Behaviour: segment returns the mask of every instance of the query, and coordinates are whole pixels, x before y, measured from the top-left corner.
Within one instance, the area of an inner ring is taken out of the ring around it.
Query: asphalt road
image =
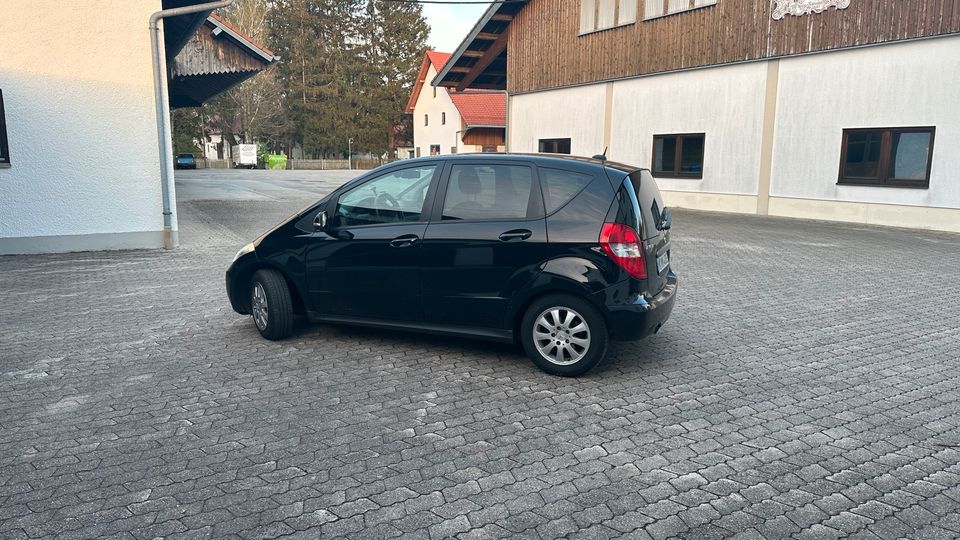
[[[276,538],[500,538],[958,538],[960,525],[960,236],[794,220],[675,211],[673,262],[682,282],[675,314],[659,334],[641,342],[614,344],[606,362],[584,379],[561,379],[541,373],[514,346],[303,323],[293,338],[277,343],[261,340],[250,319],[231,312],[223,290],[223,272],[237,248],[290,213],[317,199],[351,174],[327,172],[189,171],[178,174],[181,250],[0,257],[0,538]]]

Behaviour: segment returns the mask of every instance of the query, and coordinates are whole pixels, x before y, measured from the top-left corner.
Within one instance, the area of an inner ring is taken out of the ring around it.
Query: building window
[[[452,146],[451,149],[450,153],[453,154],[457,154],[457,148],[456,146]]]
[[[424,126],[429,126],[429,115],[425,114],[424,117]]]
[[[636,21],[637,8],[638,0],[581,0],[580,7],[580,35],[615,27],[632,24]]]
[[[430,155],[433,156],[440,155],[441,151],[440,149],[440,145],[430,145]]]
[[[10,166],[10,159],[9,150],[6,127],[4,106],[2,90],[0,90],[0,168],[5,168]]]
[[[929,182],[935,133],[935,127],[912,127],[910,128],[888,128],[848,129],[844,130],[841,154],[841,163],[838,184],[908,187],[925,189],[929,187]]]
[[[437,87],[434,86],[433,89],[433,98],[435,99],[437,96]]]
[[[644,19],[646,20],[704,7],[711,6],[716,4],[716,0],[645,0],[645,6]]]
[[[441,114],[441,123],[442,125],[446,125],[446,114],[447,113],[443,112]]]
[[[482,147],[482,152],[485,153],[497,153],[498,151],[498,146],[485,145],[483,146]]]
[[[704,157],[705,133],[687,134],[655,135],[654,140],[652,171],[655,176],[674,178],[691,178],[698,179],[702,178]]]
[[[563,139],[539,139],[539,152],[544,153],[567,154],[571,153],[571,138],[565,138]]]
[[[415,150],[415,154],[417,158],[421,157],[421,149],[420,147],[416,147]]]

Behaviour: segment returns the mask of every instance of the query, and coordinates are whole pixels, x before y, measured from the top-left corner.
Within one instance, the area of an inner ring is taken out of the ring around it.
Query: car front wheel
[[[280,340],[289,336],[293,330],[294,313],[292,300],[286,281],[280,273],[274,270],[264,269],[256,272],[251,280],[250,293],[251,314],[258,330],[263,337],[270,340]]]
[[[521,324],[521,340],[527,354],[538,367],[544,371],[555,375],[571,377],[583,375],[598,365],[605,355],[609,340],[607,325],[598,310],[586,300],[571,295],[557,294],[543,297],[532,303],[526,311]]]

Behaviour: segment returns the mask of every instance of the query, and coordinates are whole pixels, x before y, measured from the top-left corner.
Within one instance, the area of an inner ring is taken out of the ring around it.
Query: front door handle
[[[409,247],[414,245],[420,240],[419,236],[413,234],[408,235],[404,235],[396,238],[390,241],[390,246],[396,248]]]
[[[517,241],[521,241],[529,239],[532,235],[532,233],[530,230],[522,229],[517,229],[502,233],[499,237],[500,240],[504,242]]]

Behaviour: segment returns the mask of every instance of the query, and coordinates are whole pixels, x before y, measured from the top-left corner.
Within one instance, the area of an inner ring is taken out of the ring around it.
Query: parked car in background
[[[257,148],[257,144],[240,144],[238,145],[233,145],[231,149],[232,160],[234,168],[247,168],[252,169],[256,168],[258,163]]]
[[[194,155],[190,153],[181,153],[176,155],[175,162],[175,169],[196,169],[197,167],[196,161]]]
[[[676,298],[677,278],[670,268],[672,219],[648,170],[600,160],[541,155],[465,154],[408,160],[383,166],[352,181],[241,249],[226,273],[226,289],[234,311],[251,315],[262,336],[274,340],[290,336],[297,313],[316,321],[402,329],[520,343],[537,366],[551,374],[581,376],[602,361],[610,339],[636,340],[658,331],[670,315]]]

